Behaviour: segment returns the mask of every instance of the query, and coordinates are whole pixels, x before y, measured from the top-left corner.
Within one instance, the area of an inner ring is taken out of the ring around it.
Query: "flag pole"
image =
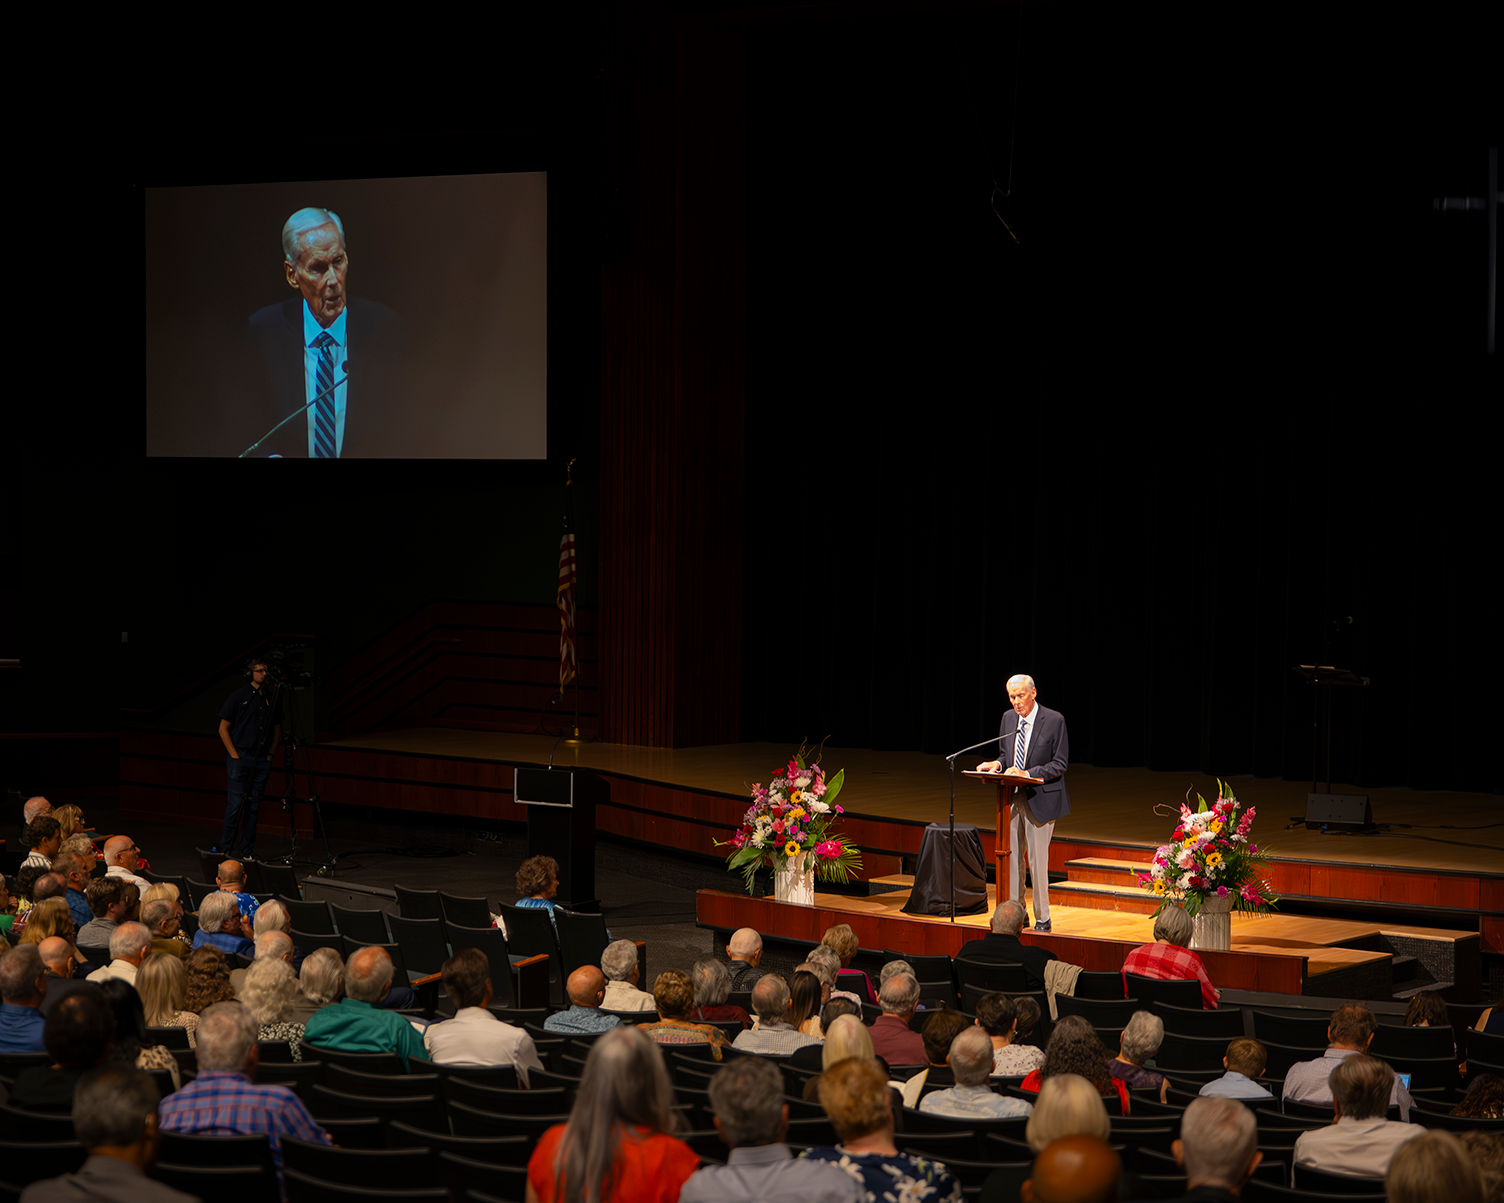
[[[574,723],[571,737],[562,741],[569,744],[582,744],[579,723],[579,693],[575,595],[578,577],[574,534],[572,520],[572,468],[577,459],[571,458],[566,463],[565,499],[559,559],[559,573],[556,598],[561,624],[560,649],[560,695],[572,681],[574,685]]]

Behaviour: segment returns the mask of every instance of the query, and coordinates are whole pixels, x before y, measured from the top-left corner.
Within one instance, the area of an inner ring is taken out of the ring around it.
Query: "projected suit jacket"
[[[349,381],[341,458],[402,457],[405,453],[399,396],[398,372],[402,358],[402,324],[391,308],[352,296],[347,303]],[[255,382],[257,408],[261,410],[256,437],[283,418],[307,404],[308,395],[305,381],[302,296],[297,296],[257,311],[249,320],[247,336],[252,358],[260,370]],[[255,452],[256,457],[308,458],[308,427],[306,414],[290,421]]]
[[[1034,729],[1028,744],[1025,769],[1031,776],[1043,778],[1046,784],[1026,789],[1029,806],[1038,821],[1044,823],[1055,821],[1070,813],[1069,798],[1063,776],[1068,766],[1068,735],[1062,714],[1037,704],[1029,719]],[[1014,739],[1018,724],[1018,715],[1010,709],[1002,716],[999,758],[1004,767],[1013,765]]]

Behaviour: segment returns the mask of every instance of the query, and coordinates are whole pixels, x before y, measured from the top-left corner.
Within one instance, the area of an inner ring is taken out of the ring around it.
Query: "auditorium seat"
[[[1227,1042],[1245,1035],[1245,1017],[1241,1008],[1225,1005],[1217,1009],[1179,1007],[1156,1001],[1147,1008],[1162,1020],[1167,1033],[1204,1038],[1219,1038]]]

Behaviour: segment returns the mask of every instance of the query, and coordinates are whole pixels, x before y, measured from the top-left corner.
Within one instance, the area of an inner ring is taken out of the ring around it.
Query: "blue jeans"
[[[243,834],[238,854],[242,857],[253,854],[260,801],[272,767],[267,759],[253,760],[247,755],[238,759],[227,756],[228,788],[228,801],[221,840],[218,846],[226,855],[232,854],[238,826],[243,826]]]

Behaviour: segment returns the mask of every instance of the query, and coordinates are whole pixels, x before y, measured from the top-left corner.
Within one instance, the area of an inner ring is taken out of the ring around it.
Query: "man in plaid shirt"
[[[1133,974],[1158,979],[1194,979],[1200,981],[1204,1009],[1217,1009],[1220,993],[1212,984],[1200,958],[1186,947],[1192,938],[1194,929],[1193,921],[1182,907],[1168,904],[1156,919],[1153,930],[1154,943],[1141,946],[1129,952],[1122,969],[1125,990],[1131,998],[1132,992],[1127,983],[1127,974]]]
[[[268,1135],[274,1160],[279,1170],[282,1163],[280,1137],[285,1136],[322,1144],[332,1143],[327,1133],[315,1122],[300,1099],[287,1087],[254,1085],[252,1079],[257,1063],[257,1021],[239,1002],[223,1002],[204,1009],[197,1030],[198,1078],[162,1100],[159,1110],[161,1131],[209,1135]]]

